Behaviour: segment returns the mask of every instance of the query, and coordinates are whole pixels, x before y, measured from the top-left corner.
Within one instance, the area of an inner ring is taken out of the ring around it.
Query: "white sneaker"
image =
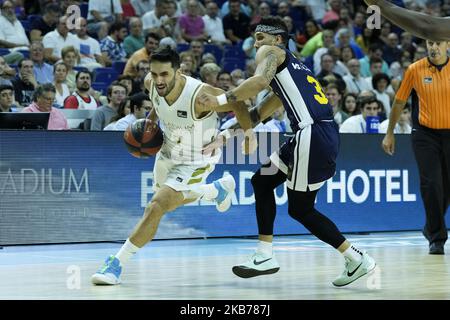
[[[351,260],[345,257],[345,268],[342,274],[333,281],[333,286],[341,287],[349,284],[372,271],[375,268],[376,264],[375,260],[371,257],[364,251],[362,256],[362,260],[358,262],[351,261]]]
[[[232,270],[234,274],[242,278],[249,278],[262,275],[266,275],[276,273],[280,268],[278,263],[272,254],[272,257],[266,256],[259,252],[255,252],[248,261],[240,265],[233,267]]]
[[[231,204],[231,199],[235,189],[236,185],[234,178],[231,174],[224,177],[215,181],[214,180],[214,185],[218,191],[218,195],[215,200],[216,202],[216,207],[219,212],[225,212],[230,208]]]

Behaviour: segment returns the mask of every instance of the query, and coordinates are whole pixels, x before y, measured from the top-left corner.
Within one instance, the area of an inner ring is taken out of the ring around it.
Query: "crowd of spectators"
[[[380,133],[385,128],[395,93],[405,70],[410,64],[427,56],[425,43],[382,19],[381,29],[371,29],[366,26],[367,8],[362,0],[201,0],[91,0],[87,1],[67,0],[40,0],[34,1],[2,0],[0,10],[0,112],[51,112],[49,129],[68,129],[64,109],[96,110],[87,129],[96,130],[124,130],[124,124],[144,116],[152,105],[145,97],[143,81],[150,68],[149,61],[153,50],[161,45],[170,45],[181,54],[181,70],[183,74],[198,78],[211,85],[228,91],[255,73],[253,30],[261,18],[270,15],[278,15],[284,19],[290,34],[289,48],[317,77],[333,109],[335,120],[344,132],[367,132],[365,118],[372,116],[380,117]],[[447,16],[450,12],[450,0],[395,0],[396,4],[410,9],[440,16]],[[261,131],[289,131],[289,122],[284,111],[281,107],[270,120],[256,128]],[[410,133],[410,110],[406,109],[396,133]],[[220,114],[222,127],[226,128],[235,121],[233,113]],[[265,91],[245,103],[250,107],[258,103],[269,92]]]

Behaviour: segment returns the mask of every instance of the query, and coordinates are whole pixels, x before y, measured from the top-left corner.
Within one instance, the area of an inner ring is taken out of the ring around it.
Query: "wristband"
[[[219,105],[220,106],[228,103],[227,98],[225,94],[222,94],[216,97],[217,99],[217,101]]]

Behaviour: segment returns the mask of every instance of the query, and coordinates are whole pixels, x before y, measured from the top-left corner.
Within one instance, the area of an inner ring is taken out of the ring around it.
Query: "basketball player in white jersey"
[[[216,95],[223,93],[222,89],[217,89],[188,76],[182,75],[179,68],[180,64],[179,55],[169,47],[160,47],[152,53],[150,71],[145,80],[145,85],[155,108],[148,117],[155,122],[159,119],[161,128],[164,134],[164,143],[156,157],[154,168],[154,194],[147,206],[143,216],[136,226],[134,230],[117,254],[106,259],[105,263],[91,278],[93,284],[102,284],[113,285],[121,283],[120,275],[123,266],[138,250],[153,239],[161,219],[165,213],[172,211],[183,205],[197,200],[201,198],[214,201],[219,212],[227,211],[231,204],[231,197],[235,188],[235,182],[232,176],[228,175],[210,184],[205,183],[207,176],[213,171],[215,164],[220,160],[220,153],[209,155],[202,154],[204,146],[213,141],[219,132],[219,124],[217,112],[234,111],[243,129],[251,129],[251,120],[245,104],[239,103],[229,106],[213,108],[199,104],[197,100],[198,94],[207,93]],[[255,150],[255,136],[244,139],[244,153],[249,153],[251,145]]]

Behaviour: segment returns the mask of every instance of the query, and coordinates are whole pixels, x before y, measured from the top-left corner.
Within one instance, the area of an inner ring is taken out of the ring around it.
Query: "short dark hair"
[[[288,30],[287,26],[281,17],[277,16],[267,16],[269,17],[262,18],[260,22],[258,24],[262,25],[266,25],[278,28],[283,30],[286,32],[278,34],[282,37],[283,45],[287,46],[289,39]]]
[[[4,84],[2,85],[0,85],[0,93],[6,90],[12,90],[14,93],[14,89],[12,85]]]
[[[164,63],[170,62],[172,66],[175,70],[179,69],[180,65],[180,57],[178,53],[169,46],[159,46],[152,54],[150,60],[150,62],[156,61]]]
[[[148,32],[147,34],[146,32],[145,39],[145,43],[147,42],[149,38],[152,38],[157,40],[158,42],[159,43],[161,39],[161,36],[158,34],[154,32]]]
[[[107,91],[107,98],[109,103],[109,96],[111,96],[112,92],[114,86],[120,86],[125,89],[125,92],[127,92],[127,88],[123,85],[119,83],[120,82],[116,80],[114,81],[108,86]]]
[[[120,31],[121,29],[126,28],[126,25],[124,23],[120,22],[114,22],[110,27],[108,31],[109,36],[110,35],[114,32],[116,31]]]
[[[148,95],[142,92],[137,93],[129,97],[130,101],[130,109],[132,114],[134,112],[136,107],[139,109],[142,108],[143,104],[143,101],[151,101]]]
[[[93,78],[92,73],[87,69],[82,69],[80,70],[76,73],[75,79],[77,83],[78,80],[80,75],[80,74],[85,73],[85,74],[89,74],[89,75],[92,81]]]
[[[384,73],[377,73],[379,74],[375,74],[372,78],[372,85],[375,91],[376,89],[377,91],[377,83],[381,80],[383,79],[387,81],[387,83],[388,87],[390,83],[390,79],[388,75]]]
[[[22,69],[22,65],[24,61],[30,61],[34,62],[29,58],[25,58],[21,59],[18,63],[19,70],[21,67]]]
[[[376,63],[383,63],[383,60],[380,58],[374,57],[376,58],[371,58],[369,64],[370,66]]]
[[[358,110],[362,111],[364,107],[366,104],[370,104],[376,102],[378,103],[378,101],[375,95],[373,96],[359,96],[356,101],[357,106],[356,106]]]
[[[61,14],[61,10],[60,6],[54,3],[48,3],[44,8],[43,13],[44,15],[51,12],[59,14]]]

